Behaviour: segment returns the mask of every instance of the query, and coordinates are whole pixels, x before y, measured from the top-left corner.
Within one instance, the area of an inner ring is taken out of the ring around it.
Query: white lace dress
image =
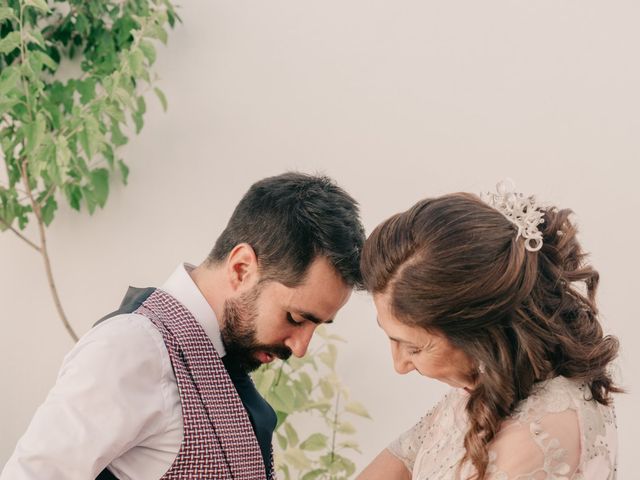
[[[592,400],[588,400],[590,393],[586,386],[563,377],[557,378],[538,384],[533,392],[502,425],[497,435],[489,445],[489,467],[487,480],[611,480],[616,478],[617,433],[613,408],[604,406]],[[402,460],[412,473],[412,480],[447,480],[471,478],[475,470],[467,461],[460,472],[458,466],[464,454],[463,440],[468,427],[465,408],[468,396],[464,389],[453,389],[411,429],[403,434],[387,448]]]

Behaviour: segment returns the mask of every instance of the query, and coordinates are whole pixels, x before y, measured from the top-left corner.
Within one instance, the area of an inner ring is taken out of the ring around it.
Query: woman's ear
[[[258,263],[256,254],[252,247],[246,243],[242,243],[235,246],[229,254],[227,258],[226,267],[227,276],[231,289],[234,291],[242,289],[243,290],[254,285],[257,281],[258,277]]]

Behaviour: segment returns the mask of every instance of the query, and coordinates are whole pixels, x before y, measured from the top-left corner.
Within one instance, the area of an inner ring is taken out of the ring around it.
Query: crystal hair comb
[[[486,192],[480,194],[480,198],[486,203],[501,213],[518,228],[517,237],[523,236],[526,250],[533,252],[540,250],[543,244],[543,236],[538,226],[544,222],[543,213],[533,196],[526,197],[521,193],[515,192],[515,187],[513,181],[507,179],[500,182],[496,185],[496,193]]]

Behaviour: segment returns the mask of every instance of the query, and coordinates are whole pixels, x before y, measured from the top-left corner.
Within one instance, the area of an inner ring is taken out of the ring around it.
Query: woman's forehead
[[[392,314],[382,314],[378,311],[377,322],[379,326],[386,334],[390,339],[401,343],[413,345],[423,345],[435,340],[438,335],[427,331],[420,327],[405,324],[396,319]]]

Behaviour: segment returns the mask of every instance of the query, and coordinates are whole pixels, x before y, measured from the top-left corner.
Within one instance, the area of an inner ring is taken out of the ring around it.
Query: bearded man
[[[364,238],[356,201],[327,177],[287,173],[256,182],[241,200],[206,260],[196,267],[181,263],[161,288],[129,289],[120,309],[100,320],[66,356],[56,383],[16,447],[1,476],[2,480],[137,479],[247,479],[274,478],[271,442],[276,423],[276,413],[257,392],[248,373],[266,362],[305,354],[316,326],[331,322],[360,282],[359,260]]]

